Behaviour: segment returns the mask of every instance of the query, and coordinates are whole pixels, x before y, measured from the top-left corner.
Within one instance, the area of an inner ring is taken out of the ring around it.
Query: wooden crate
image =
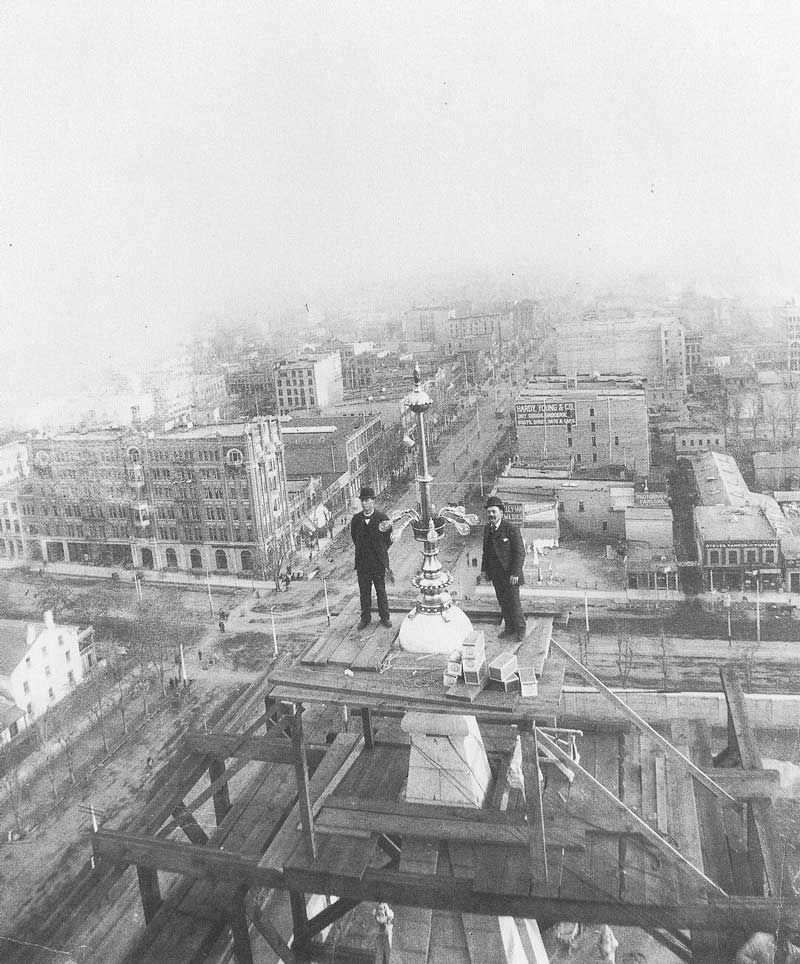
[[[510,652],[502,652],[489,663],[489,674],[491,679],[499,681],[505,681],[514,676],[517,670],[517,658],[515,654]]]

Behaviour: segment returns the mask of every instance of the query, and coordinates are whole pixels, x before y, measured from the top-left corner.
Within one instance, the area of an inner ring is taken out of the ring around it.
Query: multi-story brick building
[[[556,356],[557,370],[561,373],[598,372],[604,374],[631,374],[646,379],[648,402],[652,406],[676,404],[684,399],[687,388],[685,339],[682,323],[673,316],[654,314],[630,316],[622,314],[602,315],[589,313],[566,327],[560,332]]]
[[[271,363],[269,365],[241,366],[230,367],[225,374],[226,391],[239,405],[242,415],[249,418],[278,413],[275,391],[275,380],[273,367]]]
[[[380,493],[388,483],[391,466],[387,443],[388,438],[381,419],[378,415],[366,414],[349,416],[328,416],[317,418],[293,418],[284,424],[282,432],[284,442],[287,478],[298,480],[319,477],[322,481],[322,500],[333,514],[346,510],[363,485],[371,485]]]
[[[187,571],[252,572],[267,568],[292,542],[280,427],[277,418],[263,418],[244,423],[232,423],[147,434],[118,431],[69,434],[29,441],[32,472],[20,490],[20,508],[30,557],[49,561]]]
[[[597,468],[609,465],[620,465],[641,478],[649,474],[650,457],[647,404],[642,380],[631,378],[542,376],[531,381],[514,402],[519,454],[523,460],[557,457],[573,457],[576,470]]]
[[[449,305],[415,306],[404,313],[402,324],[403,341],[415,343],[437,341],[437,335],[451,316],[452,310]]]
[[[283,359],[275,363],[274,374],[278,413],[285,414],[293,411],[304,410],[312,413],[343,400],[343,381],[341,360],[338,351],[325,354],[310,354],[291,359]]]
[[[686,331],[684,335],[685,356],[686,364],[686,372],[687,378],[691,378],[700,371],[703,366],[703,336],[702,332],[690,332]]]
[[[792,300],[784,306],[781,313],[783,322],[786,340],[787,366],[790,372],[800,372],[800,307]]]
[[[26,535],[22,523],[19,509],[18,490],[19,483],[10,483],[0,488],[0,558],[13,559],[21,561],[25,558],[25,545]]]
[[[0,446],[0,558],[6,558],[22,560],[25,554],[25,535],[20,516],[18,500],[18,488],[20,483],[28,474],[28,455],[27,446],[24,441],[13,441]]]

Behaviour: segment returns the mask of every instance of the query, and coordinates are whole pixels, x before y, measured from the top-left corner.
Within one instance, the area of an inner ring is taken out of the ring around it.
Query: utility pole
[[[213,618],[214,614],[214,610],[213,601],[211,590],[210,577],[210,572],[208,568],[206,570],[206,578],[207,590],[210,610],[210,614]]]
[[[277,658],[278,654],[278,647],[275,623],[274,612],[275,607],[273,605],[270,610],[271,628],[273,643],[273,657]]]
[[[760,609],[760,573],[756,572],[756,632],[757,642],[761,643],[761,632]]]

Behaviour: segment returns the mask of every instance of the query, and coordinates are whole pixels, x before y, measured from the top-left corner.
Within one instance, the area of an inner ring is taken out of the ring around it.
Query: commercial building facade
[[[385,488],[389,480],[391,454],[387,449],[388,437],[380,416],[364,414],[352,416],[328,416],[317,418],[292,418],[283,425],[283,434],[287,477],[296,480],[318,477],[322,480],[322,501],[334,515],[346,510],[364,485],[372,485],[378,494]]]
[[[283,359],[275,363],[274,369],[276,397],[279,415],[299,410],[314,412],[341,401],[343,397],[343,380],[341,359],[338,351],[316,356],[311,354],[292,359]]]
[[[567,326],[560,333],[556,356],[557,369],[560,373],[597,372],[604,374],[634,374],[646,379],[648,402],[651,406],[672,405],[684,399],[687,388],[685,338],[683,324],[673,316],[656,314],[628,315],[621,314],[601,315],[591,312]]]
[[[514,408],[519,454],[525,460],[559,457],[573,457],[576,470],[587,469],[591,470],[610,465],[620,465],[636,476],[647,477],[650,465],[650,452],[647,405],[644,386],[639,379],[552,376],[534,379],[517,397]]]
[[[19,492],[20,510],[31,560],[195,572],[252,573],[268,568],[292,543],[282,443],[278,418],[263,418],[244,423],[233,423],[147,434],[118,431],[68,434],[29,441],[32,470]]]

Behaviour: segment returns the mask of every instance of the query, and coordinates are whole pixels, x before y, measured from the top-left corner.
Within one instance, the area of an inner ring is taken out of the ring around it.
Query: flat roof
[[[750,505],[734,506],[717,504],[697,506],[694,511],[695,525],[699,534],[704,541],[736,541],[778,542],[777,535],[764,514],[758,506]]]
[[[657,505],[647,506],[636,504],[625,506],[626,518],[638,518],[649,521],[657,520],[668,521],[672,522],[673,516],[671,508]]]

